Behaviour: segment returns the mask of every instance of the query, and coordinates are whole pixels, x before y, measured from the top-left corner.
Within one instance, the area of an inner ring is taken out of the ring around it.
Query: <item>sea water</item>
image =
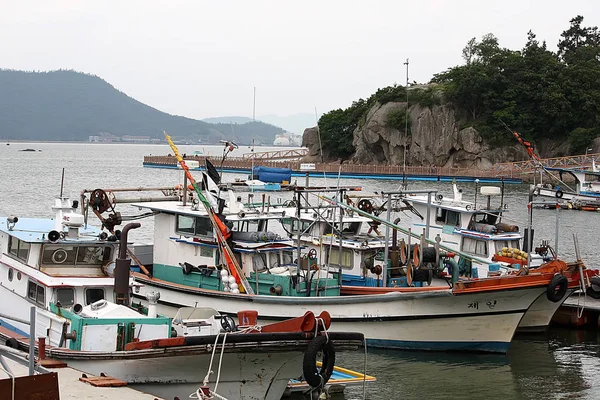
[[[546,334],[530,336],[516,336],[507,355],[486,355],[368,350],[367,372],[377,377],[377,382],[367,385],[367,399],[447,399],[600,399],[600,349],[598,332],[552,328]],[[182,182],[182,170],[144,168],[142,164],[144,155],[165,155],[173,152],[167,145],[106,144],[86,143],[11,143],[10,147],[0,142],[0,216],[15,215],[19,217],[52,217],[53,198],[60,193],[62,171],[64,167],[63,193],[75,201],[83,189],[159,186],[174,186]],[[586,265],[593,268],[600,267],[599,237],[600,231],[600,213],[564,210],[559,213],[559,255],[567,260],[574,257],[573,233],[578,234],[581,256]],[[528,185],[506,185],[505,200],[509,207],[503,222],[526,226]],[[547,238],[553,246],[557,212],[553,210],[534,210],[533,221],[535,232],[534,244]],[[371,192],[391,191],[399,188],[399,181],[340,180],[343,186],[361,186]],[[337,354],[338,365],[362,371],[363,353]],[[152,220],[141,220],[142,228],[130,232],[130,240],[148,242],[152,240]],[[222,146],[180,146],[180,153],[192,154],[197,151],[216,156],[222,156]],[[451,183],[410,182],[410,187],[415,189],[436,188],[447,197],[452,193]],[[336,399],[362,399],[362,388],[348,388],[345,394]],[[338,185],[337,179],[311,178],[311,185]],[[471,183],[461,183],[466,199],[471,199],[476,186]],[[134,207],[125,206],[119,210],[127,216],[143,212]],[[233,151],[232,156],[239,156],[250,151],[247,145]],[[246,176],[224,173],[223,180],[227,182]],[[257,147],[256,152],[279,149]],[[26,148],[38,150],[34,152],[20,152]],[[304,178],[298,178],[298,184],[304,184]]]

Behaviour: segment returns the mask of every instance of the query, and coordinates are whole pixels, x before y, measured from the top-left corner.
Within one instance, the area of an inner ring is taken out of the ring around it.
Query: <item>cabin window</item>
[[[473,238],[464,237],[462,241],[461,250],[462,252],[484,256],[488,256],[488,245],[486,241],[482,240],[473,239]]]
[[[208,217],[194,217],[181,215],[177,215],[177,222],[176,231],[181,234],[188,236],[212,236],[213,233],[212,224]]]
[[[456,211],[449,210],[440,208],[438,208],[436,216],[436,221],[445,225],[456,226],[460,226],[461,224],[460,213]]]
[[[42,286],[35,283],[36,282],[29,281],[28,286],[28,298],[38,303],[39,304],[44,305],[45,303],[45,288]]]
[[[75,246],[53,245],[44,245],[42,253],[42,264],[47,265],[63,265],[67,266],[78,265],[100,265],[110,260],[111,252],[110,247],[100,246]]]
[[[329,249],[329,266],[341,266],[342,268],[351,269],[353,266],[353,250],[342,249],[341,260],[341,265],[340,262],[340,252],[339,248],[333,247]]]
[[[209,218],[200,217],[196,217],[195,222],[195,235],[204,236],[212,236],[213,231],[212,228],[212,224]]]
[[[257,253],[252,256],[252,262],[253,270],[256,271],[262,271],[266,269],[267,262],[266,258],[266,254],[262,253]]]
[[[28,255],[30,248],[30,243],[23,241],[9,235],[9,253],[13,255],[17,258],[26,262],[28,257]]]
[[[297,235],[300,227],[301,231],[300,233],[303,234],[309,233],[308,232],[312,224],[311,222],[307,221],[301,221],[299,224],[298,220],[289,218],[291,219],[287,219],[283,220],[283,223],[285,227],[289,227],[289,231],[288,234],[293,234]]]
[[[14,277],[14,272],[13,268],[9,268],[8,271],[8,280],[12,282],[12,281]]]
[[[349,223],[343,223],[342,226],[341,233],[344,234],[358,234],[361,224],[361,222],[353,222]],[[334,223],[334,228],[332,228],[332,226],[328,224],[326,227],[325,234],[337,233],[339,229],[339,223]]]
[[[102,288],[87,288],[85,292],[85,304],[88,305],[93,303],[99,300],[103,300],[105,298],[104,295],[104,289]]]
[[[495,250],[496,252],[500,252],[504,247],[511,248],[515,248],[519,249],[520,248],[518,239],[514,240],[502,240],[494,241],[495,245]]]
[[[200,256],[205,257],[213,257],[214,253],[213,248],[206,246],[201,246],[200,249]]]
[[[75,302],[75,292],[73,288],[57,288],[56,291],[56,301],[63,307],[68,307],[72,306]]]
[[[194,233],[194,218],[192,217],[182,215],[178,215],[177,220],[177,232],[184,234],[188,234],[193,235]]]

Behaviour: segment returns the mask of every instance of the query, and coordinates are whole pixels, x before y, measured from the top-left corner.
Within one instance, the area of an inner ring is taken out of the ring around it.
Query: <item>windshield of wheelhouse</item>
[[[111,246],[101,245],[80,245],[58,244],[45,244],[42,249],[41,262],[41,266],[50,270],[60,267],[65,267],[94,268],[98,269],[110,263],[112,254]]]

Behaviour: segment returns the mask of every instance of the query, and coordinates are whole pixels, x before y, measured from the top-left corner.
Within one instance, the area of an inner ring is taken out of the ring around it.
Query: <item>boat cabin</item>
[[[66,199],[58,199],[54,208],[57,212],[56,219],[26,218],[11,217],[0,219],[0,285],[7,290],[0,302],[0,313],[10,315],[10,309],[16,305],[34,305],[42,309],[48,309],[51,302],[70,309],[76,305],[85,306],[106,299],[112,299],[112,295],[114,279],[110,276],[116,255],[117,243],[105,240],[109,238],[98,229],[83,225],[83,216],[76,213]],[[29,315],[25,312],[21,319],[27,319]]]

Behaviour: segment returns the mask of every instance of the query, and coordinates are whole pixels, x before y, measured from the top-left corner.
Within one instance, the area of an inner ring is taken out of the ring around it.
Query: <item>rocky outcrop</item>
[[[360,164],[381,164],[402,165],[406,154],[406,164],[413,166],[472,167],[486,168],[497,162],[525,160],[529,157],[524,148],[515,141],[503,147],[492,148],[473,127],[461,127],[451,107],[447,105],[437,105],[430,107],[412,105],[409,110],[411,125],[409,134],[388,124],[388,116],[393,111],[406,109],[406,102],[390,102],[382,105],[378,103],[368,111],[364,123],[353,132],[353,144],[356,151],[349,162]],[[304,133],[303,145],[309,148],[309,158],[313,161],[320,161],[320,154],[318,144],[318,132],[316,128],[309,128]]]
[[[321,162],[322,159],[321,154],[321,148],[319,138],[319,132],[317,127],[311,127],[304,130],[302,141],[302,147],[306,147],[309,151],[307,156],[303,157],[303,162]]]

